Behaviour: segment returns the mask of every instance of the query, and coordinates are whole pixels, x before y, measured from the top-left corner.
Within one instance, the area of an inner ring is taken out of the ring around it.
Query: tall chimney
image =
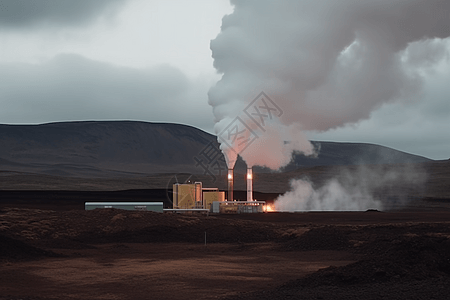
[[[252,172],[252,168],[247,168],[247,201],[253,201],[253,187],[252,189],[253,183]]]
[[[233,169],[228,169],[228,197],[227,201],[233,201]]]

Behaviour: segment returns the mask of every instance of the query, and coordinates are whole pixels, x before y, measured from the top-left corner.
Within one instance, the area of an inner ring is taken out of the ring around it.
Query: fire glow
[[[267,212],[276,212],[276,211],[273,204],[266,204],[264,207],[264,211]]]

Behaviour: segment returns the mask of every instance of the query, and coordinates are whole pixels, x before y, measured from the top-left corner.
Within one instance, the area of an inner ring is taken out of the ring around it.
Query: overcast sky
[[[212,110],[208,102],[208,91],[222,76],[214,69],[210,43],[220,33],[223,16],[233,13],[233,8],[227,0],[76,0],[0,0],[0,124],[30,124],[74,120],[137,120],[188,124],[212,133],[214,124]],[[420,45],[410,48],[409,60],[417,58],[417,63],[408,64],[423,76],[423,87],[413,96],[403,95],[402,99],[382,104],[356,124],[339,126],[321,133],[308,132],[310,139],[320,140],[364,142],[380,144],[404,151],[436,159],[448,159],[450,155],[450,41],[447,37],[428,49],[434,49],[422,54]],[[301,26],[316,26],[317,22],[304,20]],[[447,14],[450,27],[450,10]]]

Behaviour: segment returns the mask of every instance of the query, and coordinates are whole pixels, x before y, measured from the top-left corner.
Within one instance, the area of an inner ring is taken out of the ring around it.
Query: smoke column
[[[369,117],[371,112],[385,103],[401,99],[416,100],[420,94],[422,76],[413,66],[431,63],[429,56],[436,52],[436,47],[445,49],[445,43],[442,39],[450,36],[450,1],[438,0],[339,0],[304,0],[300,1],[244,0],[231,0],[235,12],[223,18],[221,32],[211,43],[214,66],[223,78],[209,90],[209,103],[212,107],[215,119],[215,130],[218,135],[225,130],[259,92],[264,91],[281,109],[283,113],[275,118],[267,118],[263,130],[246,118],[242,119],[257,137],[251,145],[242,151],[236,139],[227,145],[219,139],[229,168],[233,168],[238,154],[242,156],[248,166],[259,165],[277,169],[289,163],[293,152],[311,155],[314,151],[306,136],[306,131],[324,131],[348,124],[353,124]]]

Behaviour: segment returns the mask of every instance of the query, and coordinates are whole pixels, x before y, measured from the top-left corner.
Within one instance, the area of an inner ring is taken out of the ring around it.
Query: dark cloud
[[[63,54],[42,65],[36,65],[20,63],[5,63],[0,65],[0,123],[38,123],[52,121],[79,120],[127,119],[136,120],[177,122],[191,124],[195,126],[206,127],[211,125],[210,107],[205,106],[207,86],[199,86],[192,82],[179,70],[168,65],[162,65],[144,69],[136,69],[125,67],[120,67],[87,59],[78,55],[68,54]],[[198,100],[204,98],[204,103]]]
[[[82,25],[91,22],[101,15],[114,12],[118,7],[127,0],[0,0],[0,28],[5,28],[16,27],[20,28],[43,25]]]

